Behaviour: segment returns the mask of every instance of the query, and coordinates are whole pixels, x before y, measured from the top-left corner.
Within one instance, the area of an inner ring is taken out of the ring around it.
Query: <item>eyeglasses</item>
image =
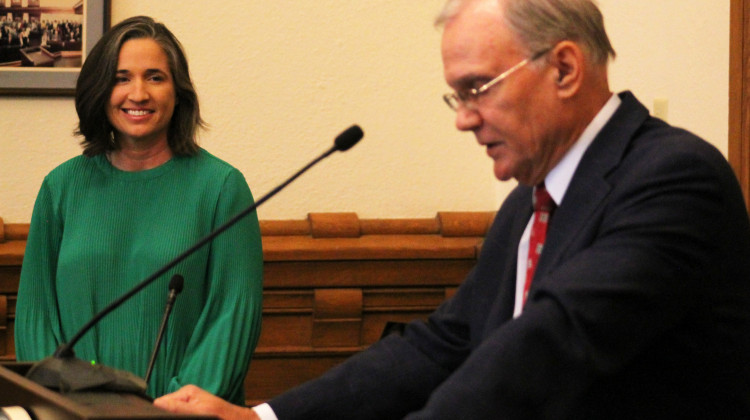
[[[462,106],[472,110],[476,108],[476,104],[480,96],[484,94],[490,89],[524,66],[540,58],[551,49],[545,49],[535,54],[531,57],[525,59],[478,88],[467,89],[450,93],[443,95],[443,99],[452,110],[457,111]]]

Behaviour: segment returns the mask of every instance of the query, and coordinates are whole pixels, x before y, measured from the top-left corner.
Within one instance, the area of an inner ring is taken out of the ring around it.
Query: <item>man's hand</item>
[[[211,415],[216,416],[224,420],[259,420],[257,414],[251,409],[231,404],[222,399],[211,394],[194,385],[187,385],[173,393],[162,396],[154,401],[154,405],[160,408],[174,413],[183,414],[192,414]]]

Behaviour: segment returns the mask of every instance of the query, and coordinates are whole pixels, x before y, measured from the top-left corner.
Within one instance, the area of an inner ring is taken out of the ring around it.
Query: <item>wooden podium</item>
[[[188,419],[192,420],[215,419],[215,417],[179,415],[170,413],[157,408],[144,398],[132,394],[108,392],[79,392],[62,394],[46,388],[31,381],[23,376],[31,368],[32,363],[1,363],[0,368],[0,407],[15,406],[20,406],[29,411],[35,420],[94,420],[147,419]]]

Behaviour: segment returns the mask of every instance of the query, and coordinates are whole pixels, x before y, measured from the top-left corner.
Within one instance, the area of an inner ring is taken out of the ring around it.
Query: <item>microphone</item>
[[[184,283],[184,277],[176,273],[171,279],[169,283],[169,293],[162,321],[158,332],[156,341],[149,363],[144,380],[148,384],[151,375],[164,333],[165,333],[168,319],[177,296],[182,291]]]
[[[358,125],[353,125],[343,132],[336,137],[334,141],[334,148],[339,151],[347,151],[357,143],[364,135],[362,130]]]
[[[70,341],[61,344],[52,355],[34,364],[26,374],[27,378],[41,385],[54,389],[59,389],[64,392],[70,391],[98,389],[132,393],[144,395],[147,385],[143,379],[129,372],[113,369],[99,364],[93,365],[75,357],[73,346],[95,325],[103,318],[161,276],[252,212],[316,164],[336,151],[346,151],[360,141],[365,134],[359,126],[353,125],[336,137],[332,147],[309,163],[281,184],[269,192],[250,206],[201,239],[188,249],[167,263],[98,313],[76,333]]]

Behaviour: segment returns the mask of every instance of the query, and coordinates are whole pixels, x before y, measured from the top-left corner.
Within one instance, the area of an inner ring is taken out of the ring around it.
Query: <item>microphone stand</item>
[[[171,279],[169,285],[169,293],[165,310],[160,326],[155,344],[144,379],[147,385],[149,382],[150,378],[160,346],[164,334],[166,330],[168,319],[170,315],[177,296],[182,291],[184,283],[184,277],[176,273]]]
[[[316,164],[336,151],[345,151],[354,146],[365,135],[358,125],[353,125],[337,136],[332,147],[309,163],[284,182],[272,190],[253,204],[229,220],[159,269],[122,296],[114,301],[97,314],[77,332],[70,341],[59,346],[52,356],[35,363],[27,373],[27,378],[49,388],[58,388],[62,391],[73,391],[98,387],[119,391],[144,394],[147,387],[146,382],[132,373],[113,369],[102,365],[92,365],[75,357],[73,347],[82,337],[87,332],[104,317],[188,257],[256,209]]]

